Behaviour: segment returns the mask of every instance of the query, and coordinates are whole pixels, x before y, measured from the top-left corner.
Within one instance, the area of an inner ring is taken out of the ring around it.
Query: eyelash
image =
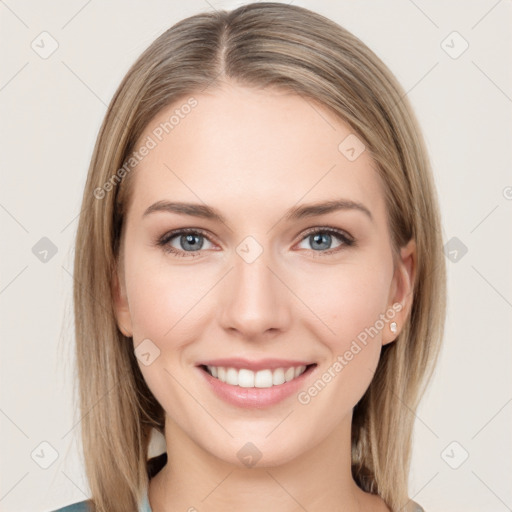
[[[164,252],[173,254],[178,257],[198,257],[203,250],[193,251],[180,251],[168,245],[172,239],[184,234],[195,234],[200,235],[211,241],[207,233],[202,230],[194,228],[183,228],[181,229],[172,231],[165,234],[156,241],[156,245],[163,248]],[[339,239],[343,244],[333,249],[329,249],[325,251],[315,251],[311,249],[315,257],[320,257],[327,256],[340,251],[344,248],[353,247],[357,245],[355,239],[342,231],[334,228],[324,227],[326,228],[313,228],[304,234],[300,241],[301,242],[310,236],[319,233],[333,235]]]

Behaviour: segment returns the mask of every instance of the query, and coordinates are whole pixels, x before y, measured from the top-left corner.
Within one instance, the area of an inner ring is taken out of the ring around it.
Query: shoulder
[[[93,509],[89,507],[89,500],[83,500],[85,501],[78,502],[64,507],[54,511],[52,512],[89,512]]]

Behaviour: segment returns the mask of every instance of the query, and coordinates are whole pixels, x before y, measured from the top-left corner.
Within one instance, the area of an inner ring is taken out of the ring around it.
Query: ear
[[[390,291],[388,307],[395,311],[395,315],[386,325],[382,338],[382,344],[385,345],[395,340],[403,328],[412,308],[417,256],[416,253],[416,244],[413,238],[407,244],[400,249],[400,255],[396,266]],[[394,334],[390,328],[391,322],[395,322],[397,326],[397,330]]]
[[[133,337],[132,322],[126,292],[126,288],[124,280],[124,275],[123,268],[119,269],[117,263],[112,274],[112,294],[114,302],[114,307],[117,324],[120,331],[127,337]]]

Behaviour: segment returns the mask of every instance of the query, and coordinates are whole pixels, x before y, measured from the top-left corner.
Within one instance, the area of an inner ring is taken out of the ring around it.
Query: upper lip
[[[254,371],[269,369],[273,370],[279,368],[284,368],[306,366],[313,364],[311,361],[301,361],[286,359],[275,359],[271,358],[256,360],[249,360],[242,358],[223,358],[221,359],[215,359],[202,361],[196,364],[199,366],[210,366],[240,369],[248,369]]]

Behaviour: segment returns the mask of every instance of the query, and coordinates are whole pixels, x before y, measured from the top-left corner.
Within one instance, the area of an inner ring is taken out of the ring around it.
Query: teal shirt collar
[[[150,507],[147,491],[144,495],[140,510],[140,512],[152,512],[152,511]]]

